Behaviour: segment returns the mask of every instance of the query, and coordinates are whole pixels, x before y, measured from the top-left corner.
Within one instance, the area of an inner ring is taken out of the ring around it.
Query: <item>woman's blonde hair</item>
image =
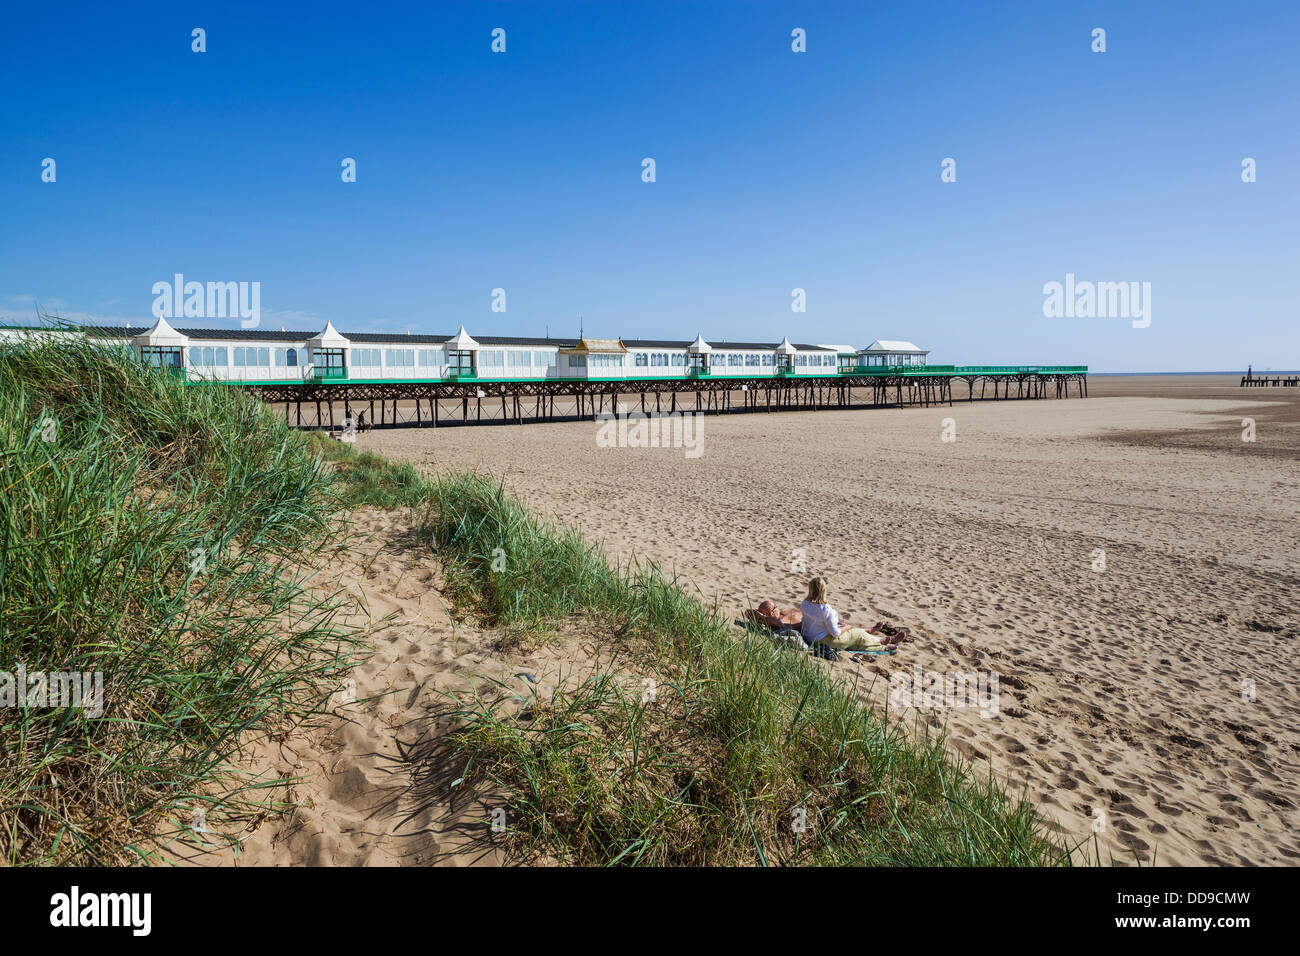
[[[811,579],[808,585],[808,591],[806,600],[813,603],[824,604],[826,599],[827,584],[824,578],[819,576]]]

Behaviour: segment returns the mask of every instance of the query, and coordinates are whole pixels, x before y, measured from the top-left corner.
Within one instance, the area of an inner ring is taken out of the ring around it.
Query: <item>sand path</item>
[[[490,832],[492,802],[461,797],[451,783],[463,768],[447,760],[437,744],[444,726],[430,716],[447,705],[446,693],[493,692],[488,676],[529,691],[515,674],[531,673],[544,697],[565,666],[558,645],[531,653],[499,651],[498,634],[453,622],[442,594],[439,567],[429,549],[414,542],[410,513],[361,510],[353,516],[347,545],[324,553],[314,584],[325,593],[342,593],[347,603],[341,621],[366,633],[373,654],[352,672],[353,685],[341,686],[324,713],[276,738],[251,743],[240,761],[251,781],[298,778],[291,786],[266,790],[267,797],[293,806],[288,812],[250,821],[246,828],[213,826],[222,835],[205,837],[209,850],[194,840],[170,848],[176,862],[199,865],[453,865],[500,865],[507,861]]]

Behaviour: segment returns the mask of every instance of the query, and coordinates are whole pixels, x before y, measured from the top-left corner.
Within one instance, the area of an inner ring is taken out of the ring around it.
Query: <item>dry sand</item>
[[[289,807],[286,813],[250,815],[248,819],[207,824],[211,834],[171,845],[170,858],[178,864],[259,866],[280,865],[497,865],[508,863],[488,825],[506,802],[466,798],[452,785],[464,766],[449,760],[438,739],[448,725],[432,716],[447,707],[447,694],[494,693],[497,679],[519,695],[546,700],[552,689],[597,655],[590,641],[570,640],[562,646],[503,653],[497,645],[499,635],[453,621],[442,595],[441,574],[427,547],[415,542],[409,512],[357,511],[346,544],[322,555],[314,586],[345,601],[340,622],[365,632],[373,654],[352,672],[353,685],[345,685],[327,702],[326,712],[283,734],[251,743],[240,761],[249,785],[292,778],[290,787],[269,787],[250,796]]]
[[[1300,667],[1294,654],[1300,619],[1296,571],[1300,547],[1300,389],[1240,390],[1234,377],[1091,378],[1089,400],[959,403],[950,407],[735,415],[706,419],[702,457],[687,458],[681,449],[598,448],[594,423],[374,431],[357,444],[433,471],[485,467],[540,512],[573,524],[618,557],[658,561],[733,615],[767,597],[794,605],[810,573],[829,577],[832,603],[851,621],[903,621],[918,634],[896,657],[835,662],[837,673],[879,675],[868,694],[882,706],[894,671],[997,672],[1001,684],[997,717],[983,717],[972,708],[890,709],[897,719],[947,723],[954,750],[1027,791],[1053,822],[1074,839],[1089,839],[1100,819],[1102,851],[1169,864],[1289,864],[1300,860],[1296,784],[1300,770]],[[450,650],[450,622],[399,632],[365,678],[369,689],[404,691],[356,741],[334,766],[319,764],[330,794],[341,787],[356,828],[364,828],[389,780],[357,755],[404,735],[403,722],[420,718],[426,686],[466,681],[475,668],[511,669],[479,644]],[[417,843],[379,858],[335,852],[334,861],[434,859],[439,847]],[[396,588],[382,570],[364,586],[376,595]],[[404,601],[418,601],[432,582],[415,578]],[[1256,422],[1257,442],[1242,442],[1243,416]],[[940,441],[944,418],[955,420],[956,441]]]

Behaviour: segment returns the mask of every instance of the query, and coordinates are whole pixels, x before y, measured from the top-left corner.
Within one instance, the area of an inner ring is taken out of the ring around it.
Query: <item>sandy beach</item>
[[[986,717],[972,707],[889,705],[894,719],[947,725],[953,749],[1028,792],[1056,827],[1074,839],[1098,839],[1103,853],[1170,864],[1290,864],[1300,858],[1295,780],[1300,779],[1300,667],[1293,654],[1300,618],[1296,570],[1300,549],[1300,393],[1293,389],[1240,390],[1233,376],[1092,377],[1088,400],[961,403],[946,407],[709,416],[699,458],[680,449],[598,447],[594,422],[514,426],[377,430],[359,437],[359,445],[431,471],[485,467],[539,512],[576,526],[619,559],[655,560],[734,616],[765,598],[796,605],[810,574],[829,577],[832,603],[853,622],[892,621],[910,626],[917,639],[892,658],[841,659],[831,665],[881,707],[888,705],[890,675],[902,670],[997,673],[998,713]],[[420,669],[436,668],[437,649],[424,647]],[[1255,442],[1242,441],[1246,418],[1254,420]],[[445,640],[451,629],[442,626],[422,640]],[[410,672],[401,678],[420,686],[426,676]]]
[[[272,885],[281,911],[298,912],[333,896],[363,905],[294,929],[294,944],[369,945],[409,866],[513,882],[557,870],[653,870],[716,883],[724,870],[884,871],[892,922],[932,923],[937,899],[1015,915],[1017,936],[1111,938],[1160,929],[1236,935],[1271,922],[1269,882],[1300,866],[1300,335],[1293,322],[1297,138],[1292,130],[1300,4],[1098,4],[973,2],[933,10],[914,3],[657,3],[525,2],[441,3],[306,17],[292,8],[230,5],[176,20],[147,7],[15,7],[10,18],[8,150],[0,168],[11,231],[0,305],[0,876],[11,870],[10,923],[188,943],[198,906],[233,878]],[[48,49],[77,51],[51,70]]]

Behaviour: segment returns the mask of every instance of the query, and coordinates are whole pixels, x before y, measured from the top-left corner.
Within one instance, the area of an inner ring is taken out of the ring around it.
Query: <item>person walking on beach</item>
[[[849,627],[842,625],[834,608],[826,602],[827,584],[823,577],[815,577],[809,582],[807,597],[801,604],[802,626],[802,635],[805,642],[841,650],[862,650],[893,646],[906,640],[906,633],[901,631],[892,637],[883,636],[879,631],[879,626],[870,630],[858,627]]]

